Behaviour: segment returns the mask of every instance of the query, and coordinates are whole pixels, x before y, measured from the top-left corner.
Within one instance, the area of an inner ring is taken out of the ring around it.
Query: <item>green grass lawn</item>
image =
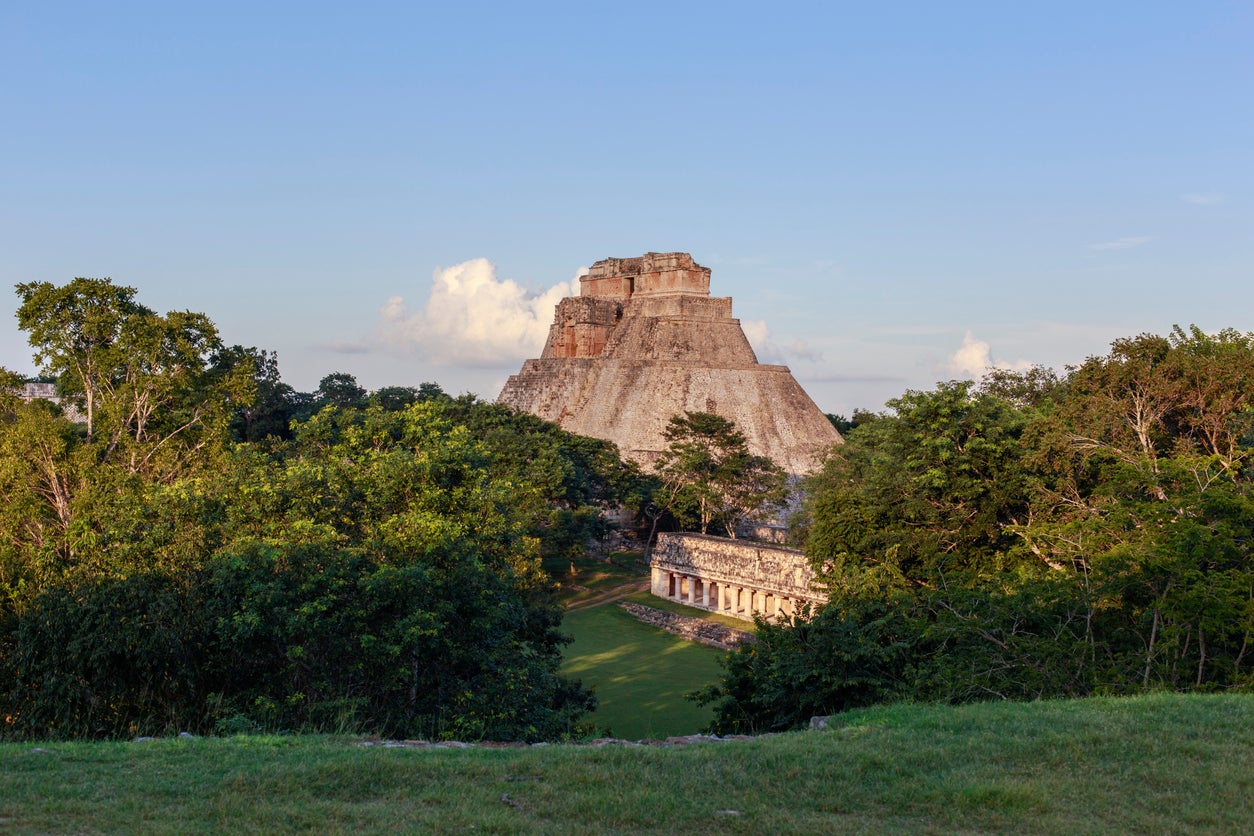
[[[609,604],[566,614],[562,629],[575,638],[565,651],[562,672],[595,687],[601,705],[591,718],[597,725],[622,738],[634,739],[696,733],[709,722],[712,710],[683,699],[684,694],[717,681],[722,673],[718,661],[724,652],[687,641],[638,621],[615,604]]]
[[[1249,833],[1254,825],[1254,697],[1235,695],[1153,695],[1134,698],[962,706],[896,706],[849,712],[826,731],[682,747],[394,748],[326,737],[196,739],[127,743],[0,744],[0,832],[419,832],[465,830],[500,833],[1106,833]]]

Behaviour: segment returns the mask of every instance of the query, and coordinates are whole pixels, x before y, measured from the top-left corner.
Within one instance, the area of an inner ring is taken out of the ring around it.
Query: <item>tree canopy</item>
[[[450,398],[436,386],[390,387],[370,395],[347,373],[328,374],[314,395],[301,395],[282,382],[273,352],[222,344],[209,317],[185,311],[159,315],[137,302],[136,290],[95,279],[18,285],[20,321],[45,372],[56,377],[59,393],[87,419],[80,425],[45,400],[24,403],[14,395],[16,376],[0,375],[0,716],[8,718],[0,735],[31,737],[120,736],[172,730],[353,729],[387,735],[546,740],[574,733],[594,698],[556,673],[564,638],[549,579],[539,569],[540,548],[566,549],[585,542],[601,509],[640,501],[649,483],[607,443],[571,436],[553,425],[466,397]]]
[[[1108,352],[1059,375],[1044,369],[992,372],[978,387],[968,382],[944,382],[931,392],[906,392],[879,415],[864,415],[809,484],[803,537],[807,553],[830,594],[830,603],[813,617],[758,627],[763,640],[734,654],[725,683],[704,695],[718,705],[721,730],[792,727],[806,711],[825,713],[884,699],[1037,698],[1153,689],[1248,689],[1254,686],[1254,571],[1250,534],[1254,526],[1254,334],[1176,328],[1166,337],[1145,334],[1115,341]]]

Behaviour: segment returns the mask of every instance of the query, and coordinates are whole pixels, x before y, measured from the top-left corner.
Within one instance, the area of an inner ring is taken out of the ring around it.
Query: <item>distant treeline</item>
[[[907,391],[882,414],[859,413],[845,428],[845,442],[809,482],[805,513],[793,529],[829,590],[832,601],[813,618],[759,626],[759,641],[731,655],[725,682],[702,695],[719,709],[716,727],[724,732],[793,728],[812,717],[885,700],[962,701],[1128,693],[1149,690],[1248,690],[1254,683],[1254,559],[1254,334],[1176,329],[1168,336],[1143,335],[1115,341],[1109,354],[1065,370],[993,371],[980,384],[949,382],[927,392]]]

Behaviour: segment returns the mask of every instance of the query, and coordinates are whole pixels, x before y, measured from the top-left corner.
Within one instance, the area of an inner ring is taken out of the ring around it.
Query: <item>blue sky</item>
[[[983,362],[1076,364],[1122,335],[1167,332],[1173,323],[1254,330],[1254,6],[1246,2],[597,3],[59,3],[0,3],[0,279],[6,284],[97,276],[134,286],[149,307],[207,312],[229,342],[277,350],[285,379],[304,390],[332,371],[351,371],[367,388],[428,382],[492,397],[546,329],[560,285],[599,258],[683,249],[713,270],[712,292],[732,297],[763,358],[788,364],[824,410],[880,409],[887,398],[977,370]],[[0,293],[0,365],[31,373],[30,353],[12,315],[17,297]]]

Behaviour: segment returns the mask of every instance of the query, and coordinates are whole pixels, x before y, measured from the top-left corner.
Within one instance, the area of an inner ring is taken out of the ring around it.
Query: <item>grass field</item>
[[[684,694],[717,681],[722,672],[717,660],[723,655],[722,651],[695,644],[639,622],[615,603],[567,613],[562,628],[575,639],[565,650],[562,672],[595,687],[601,704],[590,720],[616,736],[634,740],[699,732],[710,720],[712,710],[683,699]]]
[[[954,833],[1243,833],[1254,829],[1254,696],[1154,696],[1024,704],[993,703],[960,707],[900,706],[850,712],[827,731],[680,747],[390,748],[347,739],[253,737],[120,743],[0,744],[0,830],[7,832],[260,832],[437,831],[615,833]]]
[[[569,560],[548,558],[545,567],[560,583],[560,599],[570,608],[563,620],[563,630],[575,639],[564,652],[563,672],[595,687],[601,704],[590,720],[614,736],[634,740],[700,732],[711,719],[712,710],[684,699],[684,695],[719,680],[722,670],[718,663],[724,652],[689,642],[651,626],[642,624],[612,602],[581,609],[612,590],[647,579],[638,553],[623,553],[610,563],[586,557]],[[753,625],[656,598],[646,591],[628,595],[624,599],[690,616],[703,617],[743,629],[751,629]]]

